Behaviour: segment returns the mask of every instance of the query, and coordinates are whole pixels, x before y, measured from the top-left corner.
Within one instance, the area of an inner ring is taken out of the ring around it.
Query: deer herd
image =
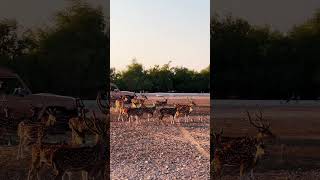
[[[213,171],[215,179],[221,179],[223,171],[222,172],[223,168],[228,166],[234,169],[238,169],[240,173],[240,180],[248,176],[250,171],[250,179],[254,179],[253,169],[254,169],[261,159],[266,153],[266,143],[271,144],[275,142],[276,136],[271,132],[270,127],[270,123],[264,123],[261,109],[259,109],[259,112],[255,114],[256,118],[257,119],[253,120],[251,114],[246,110],[247,119],[251,125],[257,129],[258,133],[253,137],[249,136],[237,137],[233,137],[223,136],[223,129],[219,132],[214,132],[212,135],[213,137],[211,145]]]
[[[190,114],[193,112],[196,105],[192,99],[187,98],[188,102],[187,104],[169,104],[167,98],[163,100],[157,100],[151,104],[153,106],[147,106],[145,102],[149,99],[145,96],[139,99],[137,98],[133,98],[126,104],[127,100],[126,97],[121,97],[115,100],[115,110],[118,114],[117,120],[122,121],[126,120],[130,123],[135,119],[137,124],[146,114],[147,116],[147,121],[150,121],[150,117],[151,118],[155,119],[155,114],[158,114],[159,121],[163,121],[163,117],[167,116],[171,119],[170,122],[171,124],[175,124],[176,119],[179,123],[179,117],[184,116],[186,122],[190,121]],[[200,115],[200,122],[202,119]]]
[[[26,151],[31,152],[31,162],[27,176],[27,180],[36,179],[40,180],[40,170],[44,167],[50,168],[56,180],[64,179],[67,174],[70,180],[73,172],[81,172],[82,179],[108,179],[105,173],[107,163],[109,159],[109,115],[108,110],[101,112],[106,117],[101,118],[101,116],[97,117],[94,111],[91,112],[83,107],[80,111],[78,115],[70,118],[68,124],[71,131],[71,142],[68,143],[64,142],[53,143],[45,142],[45,139],[51,134],[47,131],[50,127],[54,126],[57,120],[55,109],[48,110],[44,116],[40,120],[36,121],[32,118],[23,120],[18,124],[17,131],[19,142],[16,159],[19,160],[24,159]],[[91,134],[95,135],[95,141],[94,145],[90,145],[86,144],[85,137],[86,134]],[[92,117],[86,117],[89,112]],[[97,103],[100,103],[98,99],[97,97]],[[31,108],[32,113],[35,110]]]
[[[79,114],[69,119],[68,125],[71,131],[71,142],[49,143],[43,141],[48,134],[47,129],[54,125],[56,121],[55,110],[48,110],[38,123],[27,118],[18,124],[17,133],[19,140],[19,144],[17,152],[17,160],[24,159],[24,154],[27,149],[31,150],[31,162],[27,177],[28,180],[35,179],[40,179],[40,170],[45,166],[51,168],[55,180],[63,179],[66,175],[71,179],[73,172],[81,172],[82,179],[106,179],[106,168],[109,157],[109,142],[108,137],[109,133],[110,111],[106,109],[110,109],[109,101],[106,106],[101,107],[101,98],[98,93],[97,103],[102,113],[105,117],[101,118],[97,118],[95,111],[90,112],[84,108],[80,109]],[[213,169],[215,180],[222,177],[224,167],[232,167],[239,170],[241,179],[250,174],[250,178],[254,177],[253,170],[259,162],[266,152],[266,143],[271,142],[277,137],[270,131],[270,123],[263,123],[262,110],[254,115],[256,116],[254,121],[250,113],[246,110],[247,119],[250,124],[258,130],[257,136],[229,137],[223,135],[223,128],[219,133],[215,132],[212,134],[211,151]],[[169,116],[171,124],[175,124],[176,118],[184,114],[185,122],[190,121],[190,115],[193,111],[196,105],[192,100],[188,98],[188,104],[174,104],[170,106],[167,99],[154,102],[152,106],[147,106],[145,102],[149,98],[135,99],[130,100],[131,106],[126,106],[126,100],[124,96],[115,101],[115,110],[118,114],[118,121],[124,121],[124,118],[129,122],[133,121],[134,116],[138,124],[143,115],[147,115],[148,122],[157,112],[159,121],[163,120],[164,116]],[[95,141],[94,145],[87,145],[85,139],[88,134],[95,134]],[[91,117],[86,117],[89,112]]]

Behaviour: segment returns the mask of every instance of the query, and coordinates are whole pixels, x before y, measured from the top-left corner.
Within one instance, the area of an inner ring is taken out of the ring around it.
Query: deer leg
[[[18,149],[18,153],[17,160],[24,158],[23,157],[23,149],[25,142],[24,138],[20,138],[19,146]]]
[[[240,180],[244,179],[243,178],[244,169],[244,165],[242,163],[240,166]]]
[[[251,169],[250,174],[250,179],[255,179],[254,176],[253,169]]]
[[[88,180],[88,172],[84,171],[81,171],[81,174],[82,180]],[[90,179],[91,179],[91,178],[90,177]]]
[[[120,114],[119,112],[118,121],[120,121],[121,112]],[[123,118],[122,119],[123,121]]]

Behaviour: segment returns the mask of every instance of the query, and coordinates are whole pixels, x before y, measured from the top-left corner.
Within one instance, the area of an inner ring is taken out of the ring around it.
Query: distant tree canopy
[[[247,21],[229,16],[222,18],[216,15],[211,21],[211,50],[213,67],[212,74],[212,98],[233,98],[256,99],[274,99],[285,98],[294,94],[302,98],[313,99],[320,96],[320,14],[319,10],[311,19],[300,25],[295,26],[292,30],[285,34],[272,30],[268,27],[259,27],[250,25]]]
[[[210,86],[210,67],[198,72],[182,67],[170,67],[170,64],[165,64],[162,66],[156,65],[149,69],[145,69],[142,64],[139,63],[134,59],[131,64],[127,66],[127,69],[120,72],[113,68],[111,70],[111,81],[118,85],[120,89],[123,89],[138,92],[142,91],[155,92],[166,92],[170,91],[181,92],[209,92]]]
[[[18,34],[17,21],[7,20],[0,21],[0,66],[9,67],[18,73],[27,83],[33,92],[48,92],[87,98],[91,98],[95,96],[98,89],[107,84],[107,75],[109,67],[107,61],[109,57],[109,37],[106,26],[106,21],[101,8],[94,8],[85,2],[78,0],[74,0],[69,2],[69,6],[54,15],[54,22],[52,26],[35,31],[31,30]]]

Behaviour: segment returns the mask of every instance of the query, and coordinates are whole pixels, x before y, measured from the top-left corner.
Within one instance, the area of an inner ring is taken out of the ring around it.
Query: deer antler
[[[265,124],[261,121],[263,121],[263,117],[261,108],[259,108],[259,113],[255,113],[256,119],[256,120],[259,124],[259,125],[253,122],[251,118],[250,113],[247,111],[246,110],[247,114],[250,124],[252,124],[254,127],[259,128],[265,129],[269,129],[270,125],[269,121],[267,124]]]
[[[251,116],[248,110],[246,110],[246,113],[248,117],[248,119],[251,125],[252,125],[257,128],[261,128],[262,127],[256,124],[252,121]]]
[[[88,118],[85,117],[85,114],[84,117],[84,121],[89,130],[90,130],[95,133],[97,134],[101,134],[97,131],[96,127],[95,122],[94,123],[95,119],[95,115],[94,118],[93,120],[92,120]],[[91,125],[88,124],[90,121]]]

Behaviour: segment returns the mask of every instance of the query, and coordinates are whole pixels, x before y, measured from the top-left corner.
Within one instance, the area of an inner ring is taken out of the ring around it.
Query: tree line
[[[146,70],[141,63],[138,63],[136,59],[133,59],[131,64],[128,65],[126,69],[122,71],[118,71],[114,68],[111,68],[110,73],[110,78],[111,82],[115,83],[119,88],[123,90],[127,90],[137,92],[145,91],[146,92],[194,92],[198,93],[203,92],[210,92],[210,66],[198,72],[184,67],[171,67],[170,63],[162,65],[156,65]]]
[[[107,80],[109,72],[108,60],[109,58],[109,31],[104,14],[101,7],[96,8],[91,6],[84,1],[76,0],[78,1],[70,1],[67,7],[57,12],[53,16],[53,25],[34,30],[29,28],[22,33],[16,20],[6,19],[0,19],[0,66],[9,68],[18,73],[34,93],[41,92],[47,92],[86,98],[92,98],[96,96],[97,89],[108,86]]]
[[[213,66],[212,69],[212,98],[219,98],[262,99],[283,99],[293,95],[306,99],[316,99],[320,94],[320,11],[317,11],[312,18],[299,25],[294,26],[291,30],[285,33],[274,30],[267,26],[256,26],[249,24],[246,20],[229,16],[222,17],[215,15],[211,20],[211,53]]]

